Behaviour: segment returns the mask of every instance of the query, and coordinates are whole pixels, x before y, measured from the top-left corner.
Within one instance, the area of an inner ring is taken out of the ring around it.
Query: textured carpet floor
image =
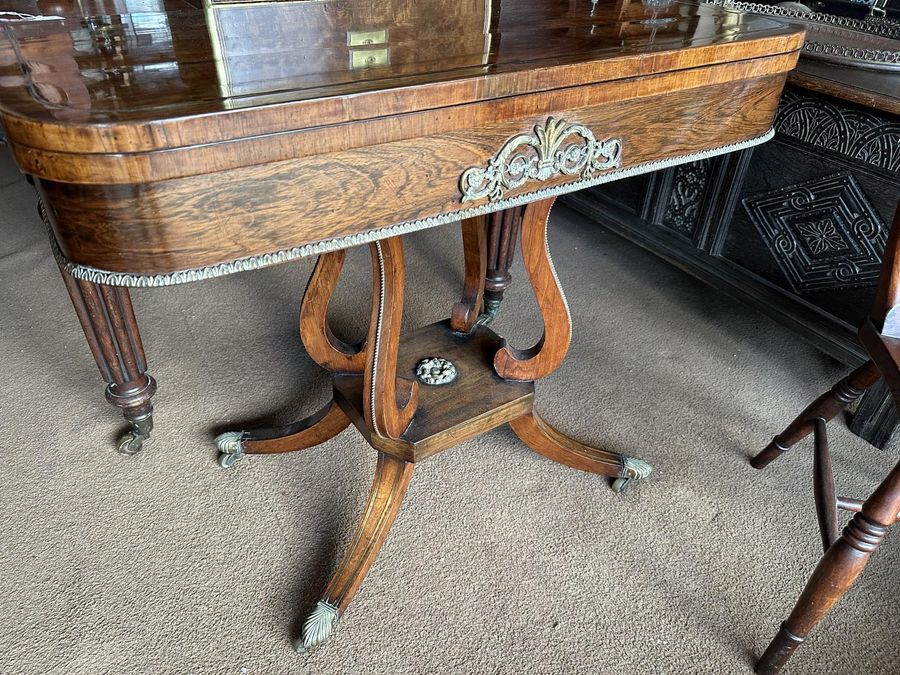
[[[506,673],[746,673],[788,612],[819,556],[811,491],[811,452],[807,444],[763,473],[750,469],[746,458],[845,369],[777,325],[563,208],[556,211],[550,240],[575,318],[574,342],[565,366],[537,386],[539,406],[546,419],[581,440],[643,457],[656,467],[652,478],[617,497],[603,479],[567,469],[530,452],[504,427],[442,454],[417,468],[401,514],[377,562],[328,646],[307,657],[296,656],[290,643],[350,537],[371,480],[375,454],[352,428],[319,448],[287,456],[249,457],[228,472],[217,467],[211,439],[217,431],[301,418],[326,402],[330,384],[302,350],[295,328],[299,296],[312,267],[311,260],[198,284],[132,293],[153,374],[158,378],[156,429],[145,452],[131,459],[114,453],[113,442],[122,420],[103,399],[102,387],[36,216],[32,189],[16,176],[0,147],[0,537],[0,673]],[[794,659],[787,673],[872,674],[900,672],[898,636],[900,536],[890,536],[860,581]],[[461,250],[456,227],[409,236],[406,326],[417,327],[445,317],[460,288]],[[831,427],[841,493],[865,496],[896,460],[896,450],[879,452],[836,423]],[[353,251],[333,305],[336,328],[349,337],[362,335],[369,283],[368,253]],[[534,301],[519,268],[496,328],[522,346],[538,335]]]

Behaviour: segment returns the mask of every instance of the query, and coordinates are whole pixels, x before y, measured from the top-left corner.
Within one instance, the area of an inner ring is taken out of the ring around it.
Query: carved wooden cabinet
[[[847,364],[858,364],[866,358],[856,339],[856,330],[871,305],[888,228],[900,194],[900,106],[896,73],[880,76],[802,62],[782,96],[773,140],[752,150],[697,162],[567,196],[566,202],[604,225],[669,260],[708,283],[754,305],[793,328],[819,348]],[[897,421],[885,389],[876,386],[862,401],[850,427],[875,444],[883,447]]]

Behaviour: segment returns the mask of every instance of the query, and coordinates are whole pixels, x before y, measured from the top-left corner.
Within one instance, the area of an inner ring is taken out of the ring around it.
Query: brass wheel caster
[[[611,486],[612,490],[617,494],[623,492],[625,489],[634,479],[630,478],[617,478],[613,480]]]
[[[120,437],[117,448],[119,453],[129,456],[134,455],[141,451],[145,440],[149,438],[153,425],[153,420],[151,415],[144,418],[130,421],[131,429]]]
[[[226,432],[216,437],[215,443],[220,453],[218,459],[218,463],[222,468],[227,469],[231,468],[244,455],[243,440],[245,436],[245,432]]]

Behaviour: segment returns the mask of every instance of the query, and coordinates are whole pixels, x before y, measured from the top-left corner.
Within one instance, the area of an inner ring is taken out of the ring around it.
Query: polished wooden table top
[[[137,151],[178,146],[374,117],[581,84],[639,76],[790,51],[796,46],[783,38],[795,32],[766,17],[742,15],[719,7],[677,2],[653,10],[638,2],[591,2],[587,0],[349,0],[337,2],[259,2],[235,5],[216,3],[197,9],[184,0],[119,2],[37,3],[31,0],[0,0],[0,11],[66,17],[60,20],[5,22],[0,43],[0,110],[12,138],[36,147],[70,151]],[[184,131],[186,117],[217,115],[216,124]],[[413,87],[416,95],[404,96],[402,90]],[[275,106],[280,114],[262,113]]]
[[[803,33],[773,20],[697,3],[569,0],[353,0],[192,5],[184,0],[37,3],[33,0],[0,0],[0,116],[19,166],[37,180],[59,261],[76,277],[118,285],[158,285],[193,280],[359,244],[378,237],[449,222],[694,158],[698,152],[721,152],[761,140],[770,127],[785,74],[795,65]]]

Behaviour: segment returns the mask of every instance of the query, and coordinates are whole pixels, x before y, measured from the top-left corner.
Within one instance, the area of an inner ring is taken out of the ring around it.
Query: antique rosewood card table
[[[357,532],[297,643],[302,651],[324,642],[362,582],[395,519],[416,462],[506,422],[528,447],[558,462],[615,479],[615,488],[651,472],[644,461],[583,445],[552,428],[533,409],[534,383],[560,366],[569,345],[572,321],[546,243],[548,219],[555,195],[766,141],[786,74],[795,65],[803,34],[766,18],[690,3],[569,0],[357,0],[243,3],[131,0],[38,3],[28,0],[0,0],[0,116],[17,163],[34,181],[57,261],[112,401],[133,427],[120,446],[125,453],[138,450],[152,427],[153,390],[127,288],[185,283],[318,254],[299,312],[302,341],[312,358],[334,374],[333,401],[323,411],[284,429],[228,432],[217,439],[225,467],[246,453],[286,452],[318,445],[353,423],[378,453],[375,481]],[[488,327],[482,311],[486,261],[485,215],[522,205],[521,251],[544,323],[544,337],[530,349],[516,349]],[[400,336],[404,288],[403,234],[461,221],[465,253],[464,291],[449,320]],[[367,342],[347,345],[330,331],[326,311],[348,248],[366,244],[371,250],[374,288]]]

